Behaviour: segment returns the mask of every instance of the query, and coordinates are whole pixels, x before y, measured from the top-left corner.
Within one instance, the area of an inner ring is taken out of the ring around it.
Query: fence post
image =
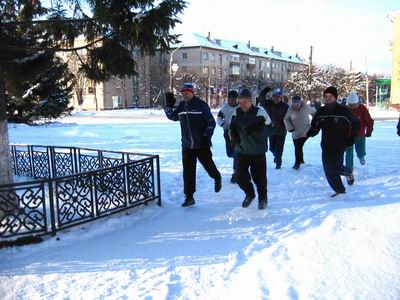
[[[157,172],[157,184],[158,194],[158,198],[157,205],[160,206],[161,206],[161,187],[160,172],[160,168],[159,155],[156,156]]]
[[[55,236],[56,234],[56,224],[54,208],[54,197],[53,184],[53,180],[51,179],[49,180],[48,180],[49,198],[50,212],[50,216],[51,230],[52,236]]]

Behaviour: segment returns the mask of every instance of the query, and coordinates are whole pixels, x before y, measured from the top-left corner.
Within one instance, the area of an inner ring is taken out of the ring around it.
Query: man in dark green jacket
[[[261,107],[254,106],[252,102],[252,95],[250,90],[243,88],[240,92],[238,98],[239,102],[239,106],[233,114],[231,119],[230,128],[231,141],[234,145],[237,154],[236,159],[236,180],[240,188],[247,194],[241,206],[245,208],[249,206],[255,197],[255,193],[251,178],[252,178],[257,188],[258,196],[258,209],[264,209],[267,204],[267,199],[266,154],[268,147],[267,138],[272,132],[272,123],[270,118],[266,111]]]

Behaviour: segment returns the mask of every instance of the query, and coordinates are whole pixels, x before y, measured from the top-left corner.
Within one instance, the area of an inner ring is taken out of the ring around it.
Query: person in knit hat
[[[345,159],[347,168],[348,166],[352,171],[354,168],[353,159],[354,147],[361,165],[365,165],[366,145],[366,137],[371,137],[374,122],[369,113],[367,108],[363,104],[359,103],[359,96],[354,92],[350,92],[347,98],[347,105],[358,120],[360,124],[360,128],[355,139],[354,145],[348,146],[346,148],[346,152]],[[354,178],[353,174],[347,178],[349,186],[354,183]]]
[[[238,93],[235,89],[228,92],[228,98],[226,103],[222,106],[217,116],[217,124],[223,128],[224,133],[223,135],[225,140],[226,148],[226,153],[228,157],[233,158],[233,173],[230,182],[232,183],[236,183],[235,174],[235,154],[234,147],[232,147],[229,135],[229,127],[232,115],[238,106],[238,100],[237,102]]]
[[[295,163],[292,169],[298,170],[301,164],[304,164],[303,153],[303,146],[307,139],[307,132],[310,127],[310,121],[309,116],[315,114],[315,109],[311,107],[307,104],[298,96],[294,96],[292,99],[292,103],[287,112],[285,116],[284,121],[287,131],[292,133],[293,142],[295,150]]]
[[[175,98],[172,92],[166,93],[166,105],[164,108],[167,118],[173,121],[180,121],[181,132],[182,150],[183,176],[185,200],[181,206],[184,207],[190,206],[195,204],[194,195],[196,188],[196,168],[197,160],[201,163],[208,174],[214,181],[214,191],[218,193],[221,189],[221,176],[212,158],[211,145],[211,140],[216,124],[213,116],[207,103],[195,95],[194,86],[190,83],[185,83],[180,90],[183,99],[175,109]]]
[[[245,193],[245,197],[242,203],[242,208],[247,208],[256,197],[254,187],[251,181],[253,180],[256,186],[258,195],[258,209],[265,209],[268,203],[267,192],[267,172],[266,153],[268,149],[267,144],[267,137],[272,131],[271,127],[272,123],[270,118],[266,111],[261,107],[253,105],[252,100],[252,94],[249,89],[243,88],[238,95],[239,105],[232,115],[229,131],[232,144],[235,148],[236,156],[236,170],[235,174],[238,185]]]
[[[321,143],[322,153],[322,161],[325,175],[330,186],[335,192],[332,197],[345,193],[345,188],[341,179],[340,175],[348,176],[352,175],[352,170],[343,165],[344,155],[346,147],[352,145],[360,127],[359,121],[357,119],[348,107],[337,104],[338,93],[336,88],[331,86],[326,89],[323,94],[325,105],[318,110],[311,121],[311,126],[307,133],[307,137],[312,137],[318,134],[321,129],[322,133]]]
[[[284,122],[284,118],[287,112],[289,105],[283,101],[283,94],[281,89],[275,89],[272,93],[272,100],[265,101],[263,107],[271,118],[274,125],[274,130],[273,134],[269,138],[269,149],[274,156],[274,163],[276,164],[275,168],[280,170],[282,163],[282,156],[284,149],[285,140],[287,132]]]

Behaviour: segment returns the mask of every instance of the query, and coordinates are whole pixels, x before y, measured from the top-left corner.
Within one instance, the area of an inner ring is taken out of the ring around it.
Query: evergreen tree
[[[156,49],[167,50],[171,43],[176,43],[179,37],[168,32],[179,22],[178,14],[182,12],[186,4],[184,0],[102,0],[55,0],[51,1],[31,0],[0,0],[0,184],[10,183],[12,178],[10,162],[7,125],[6,96],[9,101],[9,116],[22,120],[34,120],[33,114],[41,112],[50,118],[67,106],[65,100],[70,92],[72,78],[56,55],[65,52],[76,52],[85,49],[87,57],[80,66],[80,71],[84,72],[86,77],[95,81],[107,80],[112,76],[125,77],[135,73],[135,63],[132,53],[133,48],[139,48],[142,53],[153,54]],[[86,40],[83,45],[73,45],[78,37],[82,37]]]

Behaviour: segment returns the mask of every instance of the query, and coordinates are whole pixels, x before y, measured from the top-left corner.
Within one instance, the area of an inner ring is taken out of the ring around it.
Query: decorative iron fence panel
[[[161,205],[159,157],[150,155],[113,151],[104,151],[92,149],[45,146],[19,146],[11,145],[10,150],[13,169],[16,175],[32,177],[36,179],[45,178],[37,181],[0,186],[0,241],[18,236],[28,236],[46,234],[84,223],[155,200]]]
[[[0,237],[17,236],[27,234],[44,233],[48,233],[47,222],[46,199],[46,188],[47,182],[43,181],[36,183],[27,183],[4,186],[0,186]]]

